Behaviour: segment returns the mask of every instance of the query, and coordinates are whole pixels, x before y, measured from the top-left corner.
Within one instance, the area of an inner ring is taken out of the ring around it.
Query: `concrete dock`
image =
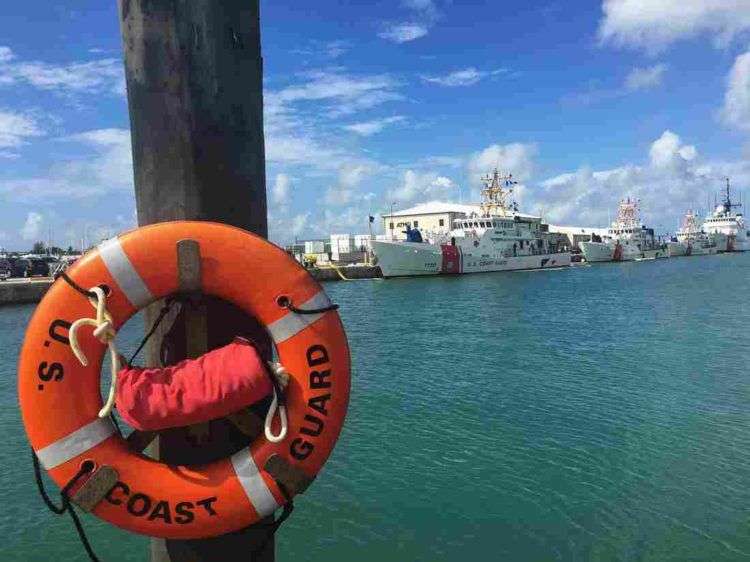
[[[339,266],[335,268],[331,267],[315,268],[308,270],[317,281],[337,281],[342,280],[342,276],[347,280],[381,278],[382,274],[380,268],[376,266],[355,265],[357,266]]]
[[[53,282],[50,278],[33,278],[31,279],[11,279],[0,282],[0,306],[7,305],[33,303],[39,302]]]
[[[52,278],[33,278],[31,279],[11,279],[0,282],[0,306],[7,305],[35,303],[40,301],[52,283]],[[317,281],[342,281],[341,274],[347,279],[365,279],[382,277],[380,269],[376,266],[347,266],[349,267],[327,268],[314,268],[308,270]]]

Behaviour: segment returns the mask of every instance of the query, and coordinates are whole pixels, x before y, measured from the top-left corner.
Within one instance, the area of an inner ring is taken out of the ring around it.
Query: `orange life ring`
[[[203,292],[227,300],[261,321],[273,339],[281,362],[292,376],[286,391],[289,435],[276,445],[260,437],[247,448],[226,459],[198,467],[169,466],[130,451],[109,420],[97,418],[101,407],[100,372],[106,346],[85,331],[79,341],[91,363],[84,368],[72,354],[66,332],[72,321],[92,314],[90,302],[62,280],[54,283],[32,316],[20,357],[18,389],[21,410],[28,437],[42,465],[59,486],[64,486],[79,470],[84,460],[116,468],[120,479],[93,511],[99,517],[126,530],[151,536],[182,539],[215,536],[244,528],[271,514],[287,501],[275,481],[261,468],[272,454],[278,454],[313,478],[319,472],[334,447],[346,415],[350,386],[350,357],[344,329],[336,311],[305,315],[297,314],[279,305],[278,298],[286,295],[299,309],[320,309],[331,304],[324,291],[300,265],[279,248],[243,230],[215,223],[182,221],[152,225],[129,232],[104,243],[86,255],[67,271],[71,279],[85,288],[106,284],[112,291],[106,302],[116,330],[145,305],[178,291],[176,242],[191,238],[200,244]]]

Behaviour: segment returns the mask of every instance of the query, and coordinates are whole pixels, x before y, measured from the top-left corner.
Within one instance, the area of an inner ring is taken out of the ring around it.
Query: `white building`
[[[330,234],[331,258],[334,261],[340,261],[340,256],[343,254],[349,254],[356,249],[354,235],[348,234]]]
[[[576,250],[579,249],[579,242],[584,241],[591,241],[592,235],[603,236],[607,234],[608,228],[602,228],[582,227],[574,226],[562,226],[549,224],[549,232],[564,235],[567,237],[571,248]]]
[[[434,201],[406,209],[397,211],[390,214],[382,215],[384,232],[387,239],[406,239],[404,232],[407,225],[413,228],[418,228],[423,235],[427,235],[448,232],[453,228],[453,221],[471,214],[480,212],[479,206],[471,205],[464,205],[456,203]]]
[[[354,241],[355,249],[359,251],[365,251],[369,250],[370,246],[370,240],[372,239],[372,235],[367,234],[365,235],[354,235]]]
[[[305,254],[321,254],[325,252],[325,241],[321,240],[312,240],[304,242],[305,248]]]

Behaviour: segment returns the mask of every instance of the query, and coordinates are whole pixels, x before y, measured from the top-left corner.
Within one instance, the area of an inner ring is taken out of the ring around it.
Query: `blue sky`
[[[750,184],[750,0],[671,0],[618,0],[575,2],[397,0],[376,2],[275,0],[261,3],[265,76],[267,163],[271,238],[279,241],[338,232],[366,232],[368,214],[436,199],[470,202],[478,197],[479,177],[497,163],[522,181],[516,193],[523,211],[540,213],[553,223],[602,226],[622,196],[641,197],[645,221],[664,230],[673,230],[687,207],[702,207],[728,174],[740,191]],[[115,1],[28,1],[3,7],[0,22],[0,246],[19,250],[49,236],[57,245],[92,243],[135,224],[127,113]]]

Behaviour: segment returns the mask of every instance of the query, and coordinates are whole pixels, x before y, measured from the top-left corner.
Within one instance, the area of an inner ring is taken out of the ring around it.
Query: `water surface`
[[[349,418],[336,451],[312,488],[298,500],[293,518],[279,531],[279,561],[397,560],[402,561],[527,560],[727,561],[750,559],[750,386],[748,382],[750,311],[750,253],[573,268],[561,271],[471,275],[445,278],[361,281],[326,285],[328,293],[339,304],[351,345],[354,377]],[[4,492],[0,523],[2,561],[86,560],[68,519],[50,516],[36,495],[25,436],[19,418],[15,386],[17,353],[32,306],[0,308],[0,430],[5,437],[0,449],[0,488]],[[147,542],[86,516],[85,525],[102,560],[144,561]],[[138,325],[132,325],[124,339],[138,338]]]

